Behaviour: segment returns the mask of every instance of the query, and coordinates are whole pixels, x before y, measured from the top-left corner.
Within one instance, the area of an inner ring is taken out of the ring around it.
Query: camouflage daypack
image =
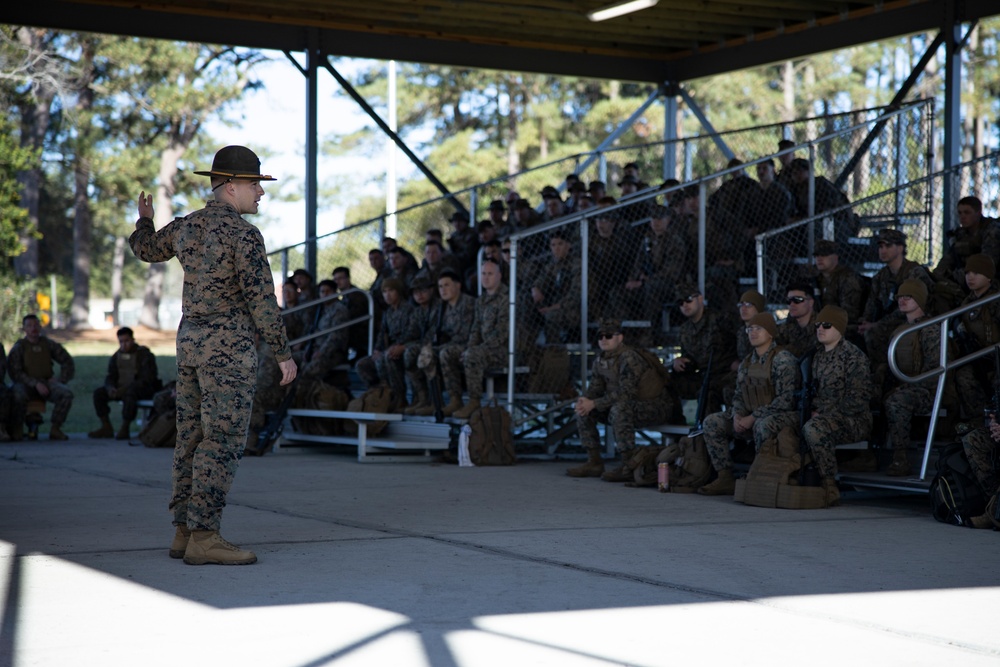
[[[356,412],[383,413],[393,413],[398,407],[398,401],[393,391],[388,386],[380,385],[365,391],[362,395],[351,400],[346,406],[346,410]],[[367,422],[367,433],[369,437],[375,436],[382,432],[388,425],[387,421],[380,420]],[[353,435],[357,433],[359,425],[357,421],[351,420],[343,420],[343,430],[345,434]]]

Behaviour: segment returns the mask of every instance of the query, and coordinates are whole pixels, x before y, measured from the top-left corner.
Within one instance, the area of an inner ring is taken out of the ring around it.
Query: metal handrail
[[[368,291],[355,287],[342,292],[338,292],[325,297],[320,297],[295,306],[283,309],[282,314],[294,313],[308,309],[319,307],[332,300],[338,300],[345,295],[354,292],[359,292],[365,295],[368,302],[368,315],[359,317],[326,329],[301,336],[289,342],[290,347],[346,328],[365,321],[368,321],[368,355],[373,354],[374,330],[374,299]]]
[[[937,377],[937,384],[920,472],[920,480],[925,479],[947,372],[982,357],[992,354],[1000,344],[986,347],[953,360],[947,358],[950,319],[1000,299],[1000,292],[978,299],[973,302],[949,311],[945,313],[911,325],[895,333],[890,340],[888,351],[888,364],[891,371],[900,381],[911,384]],[[895,353],[898,343],[903,336],[935,325],[940,325],[940,346],[938,367],[932,369],[915,376],[905,375],[896,364]]]

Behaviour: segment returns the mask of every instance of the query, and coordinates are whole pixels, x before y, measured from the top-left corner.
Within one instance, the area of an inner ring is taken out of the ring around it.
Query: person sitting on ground
[[[801,357],[817,346],[814,324],[816,316],[811,286],[803,282],[794,282],[788,286],[786,292],[788,307],[788,314],[786,318],[778,327],[778,337],[779,344],[787,348],[797,357]]]
[[[672,362],[672,372],[675,391],[682,399],[695,399],[699,398],[705,371],[709,372],[707,405],[703,406],[704,414],[719,412],[726,392],[726,383],[731,374],[730,369],[736,354],[736,344],[728,318],[706,306],[704,297],[697,285],[685,284],[678,287],[679,297],[677,303],[685,320],[679,330],[680,353]]]
[[[436,302],[436,289],[427,277],[422,276],[415,279],[412,286],[413,307],[411,312],[410,323],[405,339],[404,362],[405,373],[409,382],[412,399],[410,406],[404,409],[404,414],[412,415],[429,408],[433,412],[426,375],[417,364],[423,341],[430,336]]]
[[[776,343],[777,326],[772,313],[762,312],[755,315],[746,322],[745,335],[753,350],[740,362],[731,407],[708,416],[704,421],[704,435],[706,448],[718,478],[699,488],[698,493],[705,495],[733,495],[735,488],[730,442],[733,437],[743,440],[752,440],[757,451],[766,440],[776,436],[785,427],[798,427],[796,393],[800,383],[798,360],[793,354]]]
[[[636,464],[633,459],[636,452],[635,433],[637,427],[668,423],[680,412],[680,401],[663,380],[663,370],[653,367],[650,360],[638,350],[625,344],[620,321],[608,318],[600,321],[598,329],[598,343],[600,351],[593,364],[591,381],[583,396],[577,400],[574,409],[582,443],[587,452],[588,460],[580,466],[569,468],[565,474],[574,477],[601,477],[604,481],[623,482],[632,480]],[[620,454],[621,466],[605,473],[601,450],[601,440],[597,427],[597,423],[605,423],[614,433],[616,446]]]
[[[461,379],[448,377],[463,373],[470,401],[451,414],[454,418],[467,419],[481,406],[485,375],[489,369],[503,366],[507,362],[509,333],[509,291],[503,282],[500,266],[493,260],[484,260],[481,271],[480,280],[483,291],[475,303],[474,318],[467,347],[463,349],[452,347],[442,354],[442,364],[446,385],[458,386]]]
[[[938,378],[931,377],[918,383],[905,383],[898,381],[885,369],[875,377],[893,378],[890,387],[883,397],[887,428],[887,444],[893,452],[893,459],[885,474],[892,476],[908,476],[912,471],[907,454],[913,416],[929,412],[932,408]],[[940,327],[930,326],[905,335],[899,340],[895,349],[897,366],[904,375],[913,376],[932,370],[940,365]],[[928,296],[927,286],[919,280],[906,280],[899,288],[897,295],[898,308],[907,320],[893,331],[894,335],[929,317],[924,310]]]
[[[130,436],[130,426],[137,416],[139,400],[149,400],[162,386],[154,355],[147,346],[138,345],[135,340],[133,330],[128,327],[121,327],[117,332],[119,348],[112,356],[109,362],[104,384],[93,391],[93,401],[96,414],[102,423],[99,428],[88,433],[88,438],[109,438],[113,437],[117,440],[128,440]],[[122,425],[116,434],[110,420],[110,407],[108,403],[113,400],[120,400],[122,404]]]
[[[847,331],[847,315],[843,308],[825,305],[816,318],[816,336],[820,345],[811,360],[811,374],[814,391],[808,413],[808,419],[802,427],[800,435],[804,440],[821,477],[822,485],[826,493],[826,506],[838,505],[840,494],[836,483],[837,465],[835,450],[836,445],[851,443],[869,439],[873,421],[870,406],[873,390],[869,359],[859,348],[844,338]]]
[[[407,408],[404,357],[408,335],[413,315],[413,306],[405,300],[403,284],[399,281],[391,278],[382,283],[382,297],[387,305],[382,317],[380,327],[375,337],[373,354],[359,360],[356,366],[359,375],[369,389],[382,385],[389,386],[395,395],[400,412]]]
[[[439,277],[437,282],[440,299],[431,315],[431,328],[423,343],[432,347],[435,360],[443,375],[444,388],[448,395],[449,401],[443,409],[444,416],[449,417],[463,406],[462,397],[462,374],[444,373],[448,357],[465,349],[468,345],[475,313],[475,299],[463,292],[461,279],[456,271],[446,268]],[[434,413],[433,405],[413,413],[420,415],[430,415]],[[438,368],[424,370],[429,379]]]
[[[51,417],[50,440],[67,440],[68,436],[60,429],[71,409],[74,394],[67,384],[73,379],[75,372],[74,359],[62,345],[41,334],[41,322],[36,314],[28,314],[21,320],[24,336],[13,345],[8,356],[8,368],[13,384],[15,422],[13,426],[12,439],[20,441],[25,421],[28,425],[28,440],[37,439],[37,429],[42,417],[37,414],[26,415],[26,407],[29,401],[48,401],[54,404]],[[60,375],[56,380],[53,363],[60,364]]]

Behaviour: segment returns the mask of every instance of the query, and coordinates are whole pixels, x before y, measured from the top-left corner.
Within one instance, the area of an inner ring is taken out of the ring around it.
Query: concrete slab
[[[171,453],[116,441],[0,444],[0,593],[5,601],[0,629],[0,666],[172,665],[190,661],[285,667],[332,665],[570,665],[783,664],[995,665],[1000,663],[1000,636],[993,631],[993,619],[1000,617],[1000,578],[995,573],[998,533],[950,527],[933,521],[923,498],[848,493],[841,508],[796,511],[747,507],[722,498],[660,493],[563,475],[565,463],[530,462],[507,468],[463,468],[441,464],[361,464],[349,453],[302,451],[244,459],[229,498],[222,531],[228,539],[257,551],[260,562],[249,567],[190,567],[165,555],[172,534],[167,507]]]

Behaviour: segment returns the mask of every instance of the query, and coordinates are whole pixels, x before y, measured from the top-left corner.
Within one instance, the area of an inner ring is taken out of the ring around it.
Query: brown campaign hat
[[[261,175],[260,170],[260,161],[253,151],[243,146],[232,145],[222,148],[215,154],[211,170],[207,171],[194,171],[196,175],[215,177],[247,179],[265,181],[273,181],[278,180],[270,175]]]

